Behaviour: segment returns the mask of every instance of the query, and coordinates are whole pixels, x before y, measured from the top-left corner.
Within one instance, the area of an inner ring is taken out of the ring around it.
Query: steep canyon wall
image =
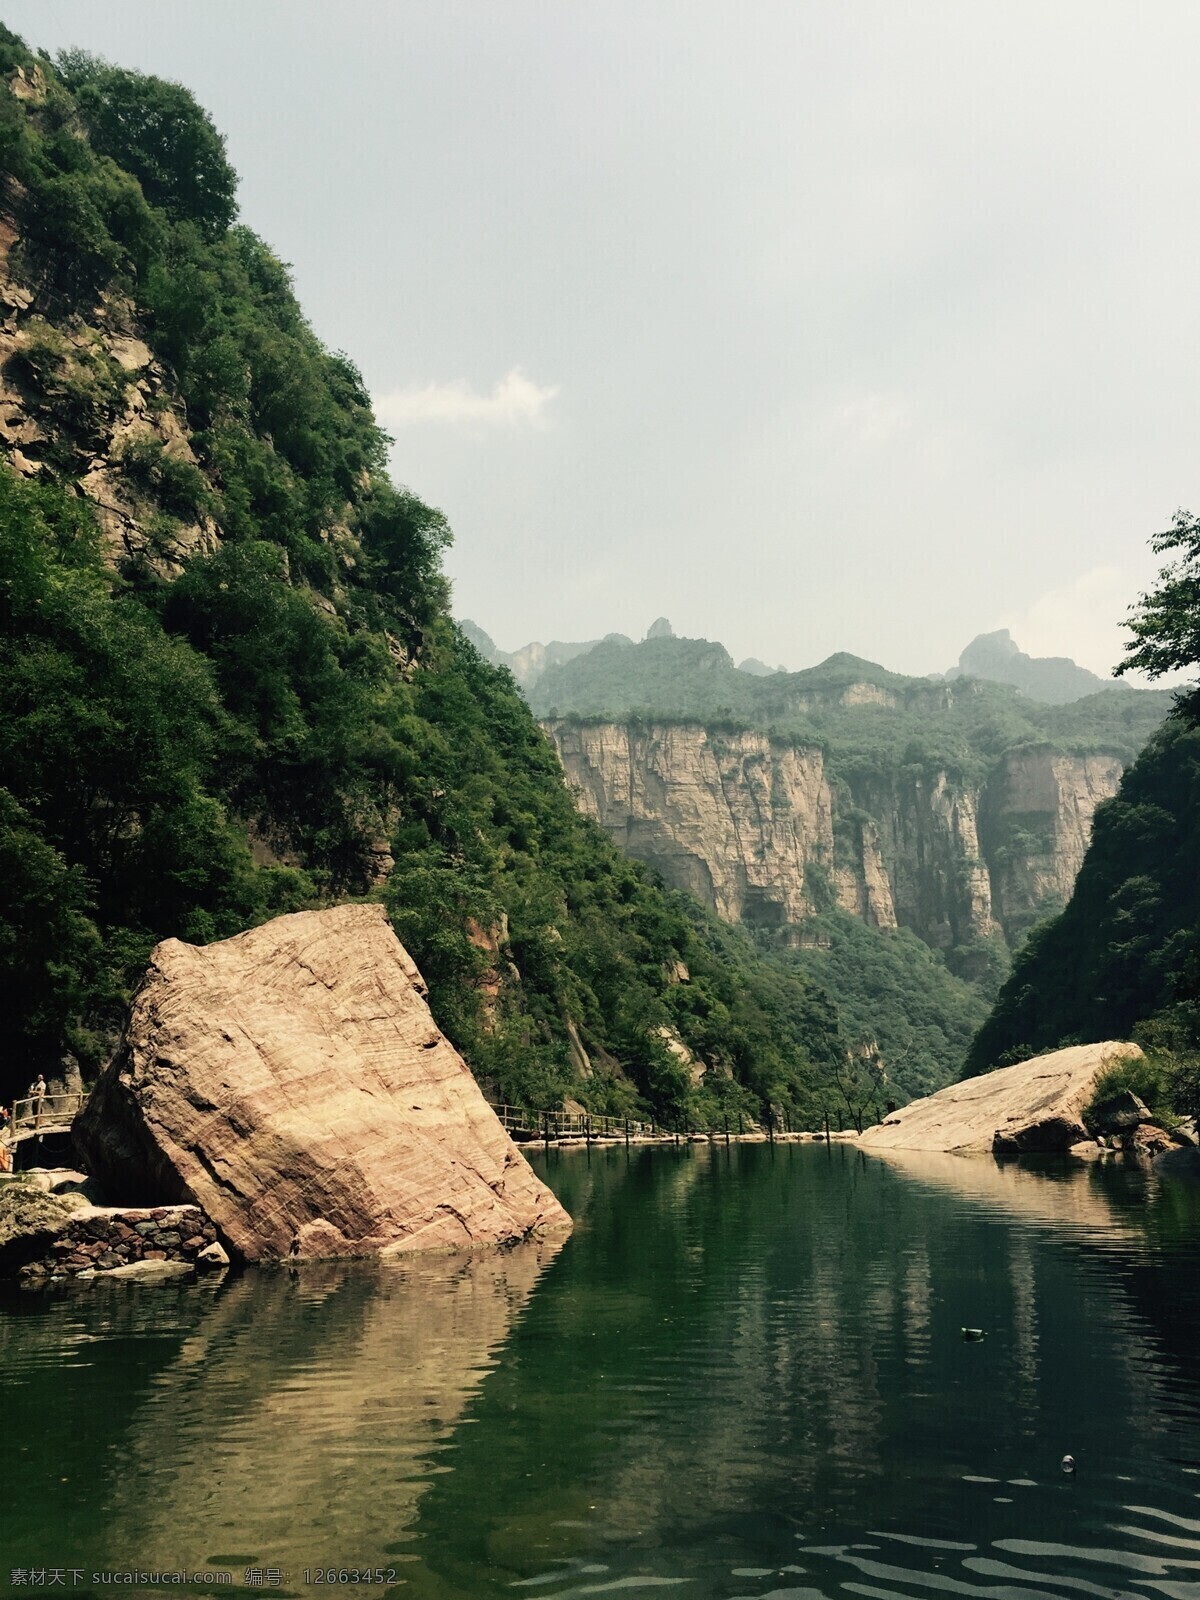
[[[821,748],[774,738],[762,731],[721,731],[698,724],[552,721],[545,724],[582,809],[602,824],[618,844],[659,871],[668,883],[696,894],[725,920],[778,929],[789,942],[801,942],[803,924],[832,903],[883,930],[905,925],[934,947],[962,945],[1000,930],[1013,943],[1041,913],[1066,902],[1087,846],[1095,807],[1116,791],[1124,765],[1116,755],[1068,755],[1047,745],[1021,746],[999,757],[983,781],[967,783],[944,771],[839,775]]]

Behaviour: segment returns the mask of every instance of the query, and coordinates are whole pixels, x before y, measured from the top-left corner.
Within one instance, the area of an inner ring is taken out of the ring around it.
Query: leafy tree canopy
[[[1178,558],[1160,570],[1158,588],[1142,596],[1128,624],[1133,637],[1126,645],[1126,658],[1114,669],[1119,675],[1137,669],[1154,678],[1175,670],[1193,670],[1200,666],[1200,520],[1184,510],[1177,511],[1170,528],[1152,538],[1152,546],[1156,553],[1179,552]],[[1200,719],[1200,690],[1192,690],[1185,707],[1192,720]]]
[[[58,74],[73,93],[93,149],[138,179],[146,199],[176,221],[191,220],[212,237],[229,227],[236,213],[236,174],[226,158],[224,139],[188,90],[178,83],[121,69],[83,51],[67,51],[57,57]]]

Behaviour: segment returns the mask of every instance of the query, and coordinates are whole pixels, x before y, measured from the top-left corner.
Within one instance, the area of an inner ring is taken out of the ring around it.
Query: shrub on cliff
[[[55,63],[60,77],[74,95],[77,112],[86,128],[92,149],[136,178],[147,201],[177,221],[186,219],[199,223],[209,234],[219,234],[230,226],[236,212],[236,175],[225,156],[225,142],[206,113],[182,85],[150,75],[123,70],[83,51],[62,52]]]

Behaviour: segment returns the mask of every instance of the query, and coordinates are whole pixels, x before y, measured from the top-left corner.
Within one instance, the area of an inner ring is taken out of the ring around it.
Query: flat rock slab
[[[95,1272],[95,1277],[100,1278],[152,1282],[162,1282],[170,1280],[187,1280],[196,1277],[196,1268],[187,1262],[166,1260],[156,1261],[141,1261]]]
[[[865,1148],[957,1152],[991,1152],[998,1133],[1024,1150],[1066,1150],[1089,1137],[1082,1123],[1082,1111],[1091,1099],[1099,1072],[1121,1059],[1142,1055],[1137,1046],[1123,1041],[1069,1047],[950,1085],[930,1097],[914,1102],[888,1117],[883,1124],[865,1131],[860,1142]]]
[[[75,1124],[76,1141],[107,1190],[137,1204],[198,1203],[238,1254],[248,1261],[383,1254],[504,1244],[542,1230],[570,1227],[570,1218],[509,1139],[462,1059],[438,1030],[426,1004],[424,982],[378,905],[353,905],[281,917],[232,939],[197,948],[172,939],[156,947],[117,1052]]]

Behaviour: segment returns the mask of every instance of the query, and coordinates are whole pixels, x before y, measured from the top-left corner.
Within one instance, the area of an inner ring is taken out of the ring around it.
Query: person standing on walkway
[[[35,1127],[40,1125],[43,1107],[47,1092],[47,1086],[43,1074],[39,1073],[35,1081],[30,1087],[29,1096],[33,1103],[33,1107]]]

